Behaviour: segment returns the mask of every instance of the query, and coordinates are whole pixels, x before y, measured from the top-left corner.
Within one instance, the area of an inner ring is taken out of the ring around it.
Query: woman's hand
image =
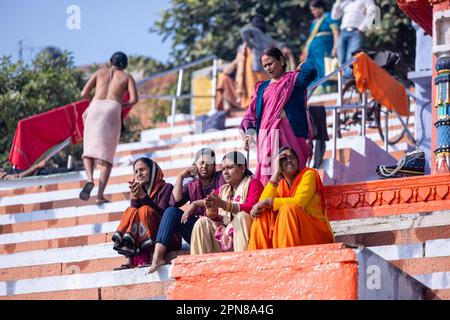
[[[187,168],[182,172],[180,173],[180,177],[184,179],[184,178],[191,177],[195,177],[193,176],[198,175],[198,171],[196,166],[194,163],[193,165]]]
[[[270,180],[275,183],[278,183],[280,179],[281,175],[281,161],[287,156],[284,154],[280,154],[276,156],[273,164],[274,166],[274,168],[271,179]]]
[[[129,185],[130,192],[130,196],[131,200],[138,200],[137,194],[136,194],[134,190],[135,190],[135,182],[136,182],[134,178],[130,181],[128,181]]]
[[[332,52],[331,50],[331,55],[332,57],[336,57],[337,55],[337,47],[333,47]]]
[[[262,201],[261,201],[254,205],[250,213],[253,217],[255,217],[259,216],[262,212],[264,210],[269,209],[267,210],[272,210],[273,206],[273,199],[269,198]]]
[[[181,223],[185,224],[188,220],[191,215],[193,214],[196,207],[196,205],[194,201],[193,203],[191,203],[187,209],[183,214],[181,218]]]
[[[250,212],[250,215],[254,217],[256,217],[260,215],[262,211],[263,208],[262,203],[263,202],[259,202],[255,204],[252,208]]]
[[[205,200],[205,205],[208,211],[215,211],[222,207],[222,209],[226,206],[226,202],[220,199],[221,198],[217,195],[212,193],[213,194],[208,195]]]
[[[244,147],[245,151],[249,151],[250,147],[250,144],[252,140],[252,136],[248,135],[245,135],[243,139],[244,145]]]
[[[135,200],[140,199],[142,199],[146,197],[146,194],[142,187],[142,185],[137,181],[134,180],[129,182],[130,185],[129,186],[131,194],[131,198]]]

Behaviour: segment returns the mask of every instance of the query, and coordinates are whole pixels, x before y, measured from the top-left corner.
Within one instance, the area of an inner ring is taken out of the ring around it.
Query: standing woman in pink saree
[[[123,106],[133,105],[138,102],[138,96],[135,81],[132,76],[122,71],[127,67],[128,59],[124,53],[120,52],[115,52],[110,60],[110,69],[98,69],[90,78],[86,84],[81,94],[84,99],[90,100],[90,93],[95,87],[95,94],[87,110],[83,115],[84,122],[83,155],[83,161],[87,176],[87,180],[82,189],[79,196],[81,200],[87,201],[94,186],[93,172],[96,162],[101,168],[100,173],[99,186],[97,194],[97,204],[108,202],[104,197],[104,190],[109,179],[117,146],[119,142],[121,127],[121,110]],[[130,95],[130,100],[126,105],[122,105],[121,101],[127,89]]]
[[[296,71],[286,71],[286,60],[282,52],[277,48],[269,48],[262,53],[261,58],[264,69],[271,79],[257,83],[254,92],[251,103],[241,123],[241,129],[244,135],[245,150],[248,150],[256,134],[257,148],[257,165],[255,177],[261,180],[262,184],[266,185],[272,173],[272,162],[282,147],[291,147],[298,156],[298,164],[301,171],[306,165],[307,159],[311,153],[311,146],[307,144],[306,140],[311,134],[312,129],[309,123],[309,117],[306,109],[307,87],[316,78],[317,72],[311,63],[307,62],[300,65]]]

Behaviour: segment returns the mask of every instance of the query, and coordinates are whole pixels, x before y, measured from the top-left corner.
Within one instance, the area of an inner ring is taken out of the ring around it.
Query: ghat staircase
[[[226,130],[202,134],[193,132],[193,121],[178,121],[173,128],[165,125],[142,132],[140,142],[119,145],[117,151],[110,181],[106,189],[106,196],[112,202],[98,206],[91,200],[85,203],[77,198],[85,177],[84,171],[0,182],[0,299],[186,299],[194,281],[198,281],[197,291],[216,293],[210,298],[225,299],[231,298],[203,285],[198,274],[191,274],[188,267],[193,264],[206,273],[213,264],[222,263],[229,266],[227,270],[214,275],[224,283],[230,282],[236,284],[240,281],[230,269],[246,264],[255,268],[244,272],[262,271],[252,278],[256,298],[285,299],[403,299],[450,299],[450,175],[367,181],[327,185],[329,213],[337,244],[241,253],[226,253],[193,257],[182,251],[169,253],[166,259],[173,262],[159,268],[156,273],[147,275],[148,268],[112,271],[126,260],[112,249],[111,237],[129,203],[128,184],[132,162],[139,157],[147,155],[159,163],[168,182],[174,183],[177,175],[192,162],[194,154],[200,147],[207,146],[214,148],[219,160],[226,151],[241,150],[242,143],[237,129],[243,114],[242,110],[234,113],[226,120]],[[350,154],[355,152],[353,137],[358,135],[357,129],[348,131],[338,145],[341,162],[351,168]],[[405,138],[389,150],[392,157],[398,160],[408,148]],[[263,265],[286,271],[281,276],[268,280]],[[381,147],[383,143],[374,129],[368,129],[367,136],[373,143]],[[369,269],[376,264],[380,271],[380,283],[373,279],[377,269]],[[256,155],[252,152],[250,156],[250,168],[254,168]],[[270,295],[262,295],[266,287],[273,288]],[[391,121],[391,133],[397,129],[395,122]],[[233,298],[249,298],[246,292]],[[366,290],[374,290],[380,294],[368,294]],[[325,158],[331,155],[329,143]],[[282,294],[287,285],[292,289]],[[95,175],[97,185],[99,174],[96,170]],[[401,294],[403,289],[412,294]],[[97,187],[92,192],[95,198]],[[372,287],[366,285],[373,280]]]

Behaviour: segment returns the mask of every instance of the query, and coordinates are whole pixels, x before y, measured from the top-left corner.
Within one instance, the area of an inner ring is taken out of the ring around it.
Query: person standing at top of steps
[[[132,268],[136,266],[141,267],[149,266],[152,259],[156,238],[158,228],[165,209],[169,206],[170,197],[173,189],[173,185],[165,182],[163,172],[156,162],[148,158],[139,158],[133,165],[133,179],[129,183],[131,204],[122,217],[118,227],[112,238],[114,245],[113,249],[119,252],[118,253],[129,257],[129,263],[117,268],[115,270]],[[168,249],[177,250],[181,248],[181,238],[177,234],[173,234],[168,241]]]
[[[334,242],[334,236],[326,214],[325,193],[323,185],[318,172],[311,168],[300,168],[298,164],[298,158],[294,150],[290,148],[283,148],[276,158],[274,171],[257,204],[252,207],[251,214],[254,219],[251,227],[248,250],[292,247],[297,246],[330,243]]]
[[[215,152],[209,148],[202,148],[196,153],[194,164],[184,170],[178,175],[172,194],[170,202],[171,207],[166,209],[162,218],[156,239],[156,243],[150,273],[156,271],[159,266],[166,263],[163,257],[174,233],[178,233],[187,243],[191,244],[191,236],[194,225],[199,218],[206,215],[205,210],[205,198],[225,183],[222,173],[216,171],[216,159]],[[183,185],[183,180],[192,176],[193,180]],[[184,212],[180,207],[186,204],[189,200],[190,204]]]
[[[305,105],[308,85],[317,77],[317,71],[309,60],[300,65],[296,71],[286,71],[287,66],[286,59],[279,48],[271,48],[264,51],[260,57],[265,70],[271,79],[257,83],[250,106],[243,118],[240,128],[243,135],[245,148],[247,151],[257,135],[257,164],[255,177],[261,180],[262,184],[266,185],[272,173],[272,161],[278,153],[280,147],[288,146],[294,149],[298,156],[298,165],[302,169],[306,166],[307,160],[312,152],[312,145],[307,143],[307,139],[311,140],[313,133],[309,121],[309,113]]]
[[[119,142],[121,127],[121,110],[123,106],[133,105],[138,102],[138,95],[135,81],[133,77],[123,71],[127,67],[128,59],[124,53],[120,52],[115,52],[110,59],[110,69],[98,69],[90,78],[83,89],[81,94],[84,99],[89,99],[90,92],[95,88],[95,94],[88,108],[83,115],[84,125],[83,154],[83,161],[87,176],[87,181],[84,185],[79,195],[80,199],[87,201],[94,186],[93,172],[96,162],[101,166],[100,174],[99,185],[97,196],[97,204],[108,202],[104,197],[104,190],[109,179],[117,146]],[[128,103],[124,104],[120,103],[127,89],[130,95],[130,99]]]

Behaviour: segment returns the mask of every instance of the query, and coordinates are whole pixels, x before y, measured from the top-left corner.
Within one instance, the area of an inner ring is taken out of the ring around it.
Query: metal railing
[[[176,109],[178,100],[199,98],[202,99],[211,99],[211,111],[215,110],[218,69],[218,59],[214,54],[200,59],[168,70],[148,77],[138,82],[138,87],[147,81],[162,77],[166,75],[178,72],[176,95],[143,95],[139,97],[142,99],[150,99],[171,100],[171,127],[175,126],[175,121]],[[343,104],[343,73],[345,68],[349,67],[355,63],[356,58],[352,57],[349,61],[344,64],[331,73],[320,79],[308,87],[307,101],[309,100],[314,92],[319,86],[327,81],[334,79],[337,75],[338,81],[337,106],[325,106],[325,108],[333,111],[333,124],[332,155],[332,159],[336,159],[338,130],[339,122],[339,111],[347,109],[361,109],[361,130],[360,134],[365,137],[366,133],[367,94],[367,92],[361,93],[361,104]],[[202,64],[212,60],[212,84],[211,95],[202,95],[182,94],[182,83],[185,70]],[[412,134],[403,120],[395,111],[391,111],[386,108],[381,111],[385,114],[384,123],[385,130],[384,139],[384,148],[388,153],[389,139],[389,113],[394,113],[406,130],[406,134],[411,141],[414,141]],[[417,100],[415,96],[405,90],[407,95]]]
[[[309,100],[314,92],[319,86],[327,81],[334,79],[337,74],[338,79],[337,106],[325,106],[326,109],[332,109],[333,113],[333,124],[332,128],[333,132],[332,147],[332,159],[336,159],[338,127],[339,125],[338,110],[349,109],[361,109],[361,135],[366,136],[366,124],[367,102],[367,93],[363,92],[361,95],[361,104],[347,105],[343,105],[343,75],[344,69],[354,64],[357,58],[353,57],[350,60],[329,74],[309,86],[308,91],[307,100]],[[400,116],[395,110],[391,111],[384,107],[381,111],[385,114],[384,121],[385,132],[384,137],[384,148],[386,152],[388,152],[389,142],[389,115],[391,112],[395,114],[403,126],[408,137],[411,141],[415,141],[408,127]],[[407,96],[416,99],[414,95],[413,95],[405,89]],[[313,107],[312,105],[307,107]]]
[[[218,65],[218,58],[214,55],[210,55],[197,60],[159,73],[146,78],[137,83],[138,88],[143,84],[151,80],[165,76],[176,72],[178,73],[176,95],[140,95],[140,99],[154,99],[171,100],[171,127],[175,126],[175,121],[176,109],[178,100],[198,98],[207,98],[211,99],[211,111],[215,110],[217,85]],[[182,94],[182,83],[185,70],[203,64],[208,61],[212,61],[212,82],[211,95],[198,95]]]

